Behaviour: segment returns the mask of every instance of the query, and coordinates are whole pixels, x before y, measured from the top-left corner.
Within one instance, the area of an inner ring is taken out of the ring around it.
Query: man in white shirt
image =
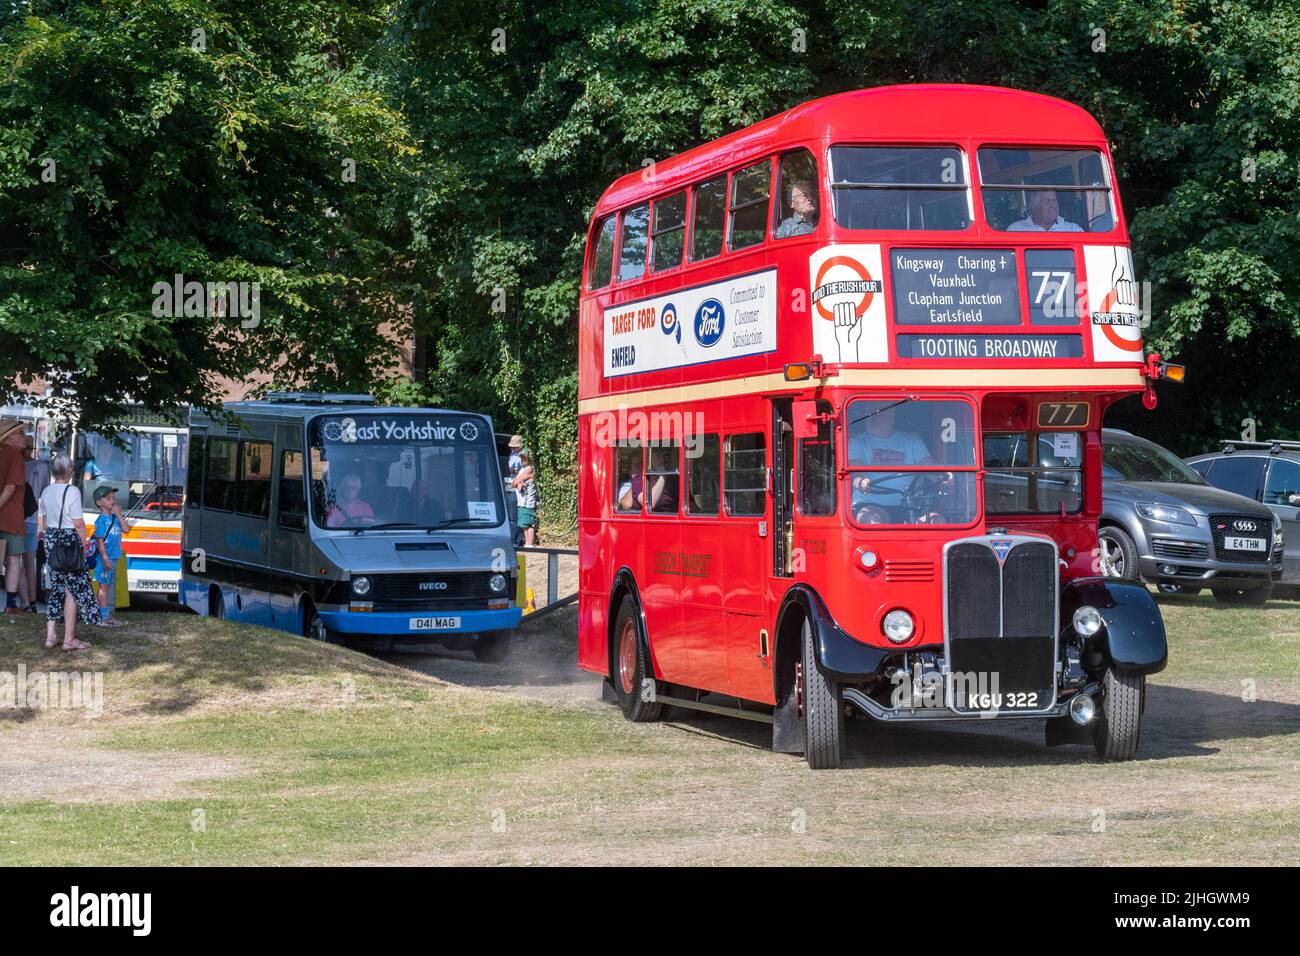
[[[1007,231],[1034,231],[1079,232],[1084,231],[1078,224],[1064,220],[1059,214],[1059,201],[1056,190],[1032,190],[1027,198],[1028,216],[1007,226]]]
[[[850,466],[896,467],[901,469],[909,466],[928,466],[937,464],[923,440],[915,433],[895,430],[895,411],[887,406],[869,414],[856,428],[851,423],[848,447]],[[890,473],[856,473],[851,480],[855,513],[866,506],[869,518],[858,517],[862,523],[895,523],[901,518],[892,512],[902,501],[901,490],[908,486],[899,483]]]

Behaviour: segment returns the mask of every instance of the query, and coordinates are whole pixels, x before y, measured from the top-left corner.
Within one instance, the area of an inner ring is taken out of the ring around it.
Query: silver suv
[[[1271,510],[1282,525],[1285,540],[1281,586],[1274,589],[1275,596],[1296,597],[1300,590],[1300,442],[1277,440],[1258,442],[1224,440],[1222,452],[1199,455],[1187,459],[1187,463],[1214,486],[1255,499]]]
[[[1103,510],[1099,527],[1101,574],[1128,580],[1142,579],[1167,592],[1194,593],[1208,587],[1217,599],[1228,603],[1263,604],[1282,575],[1283,535],[1281,522],[1260,502],[1211,486],[1199,473],[1161,446],[1123,431],[1103,429]]]

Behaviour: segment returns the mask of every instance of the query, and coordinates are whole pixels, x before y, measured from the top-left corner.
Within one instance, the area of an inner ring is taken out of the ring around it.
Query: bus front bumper
[[[460,635],[512,629],[519,625],[523,612],[520,607],[496,610],[475,610],[437,613],[427,612],[360,612],[320,610],[318,614],[328,628],[343,634],[376,635],[413,638],[423,640],[436,639],[441,636],[456,634]]]

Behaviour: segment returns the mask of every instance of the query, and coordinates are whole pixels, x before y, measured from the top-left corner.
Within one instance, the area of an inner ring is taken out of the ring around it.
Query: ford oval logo
[[[696,340],[704,347],[712,347],[721,339],[725,326],[725,312],[723,304],[717,298],[708,298],[700,304],[695,315],[694,328]]]
[[[1257,525],[1254,521],[1243,519],[1238,519],[1233,522],[1233,526],[1235,530],[1245,532],[1253,532],[1257,530]]]

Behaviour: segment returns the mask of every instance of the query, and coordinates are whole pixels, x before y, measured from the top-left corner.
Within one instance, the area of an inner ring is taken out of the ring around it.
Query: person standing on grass
[[[518,526],[523,530],[525,546],[536,546],[538,524],[536,512],[539,502],[539,495],[535,475],[535,470],[529,453],[521,450],[519,455],[522,466],[511,482],[516,493],[518,508]]]
[[[0,556],[3,560],[3,572],[6,595],[5,615],[22,613],[20,596],[23,555],[26,551],[24,502],[26,485],[22,451],[26,443],[26,430],[23,422],[15,418],[0,419]]]
[[[71,484],[74,468],[72,461],[66,454],[55,455],[51,468],[52,482],[41,495],[38,513],[38,537],[43,539],[48,554],[62,541],[71,541],[80,552],[87,537],[80,493]],[[91,646],[75,639],[76,614],[86,625],[98,625],[100,621],[98,606],[92,591],[89,573],[84,567],[75,572],[61,572],[50,566],[50,588],[47,598],[47,637],[45,646],[48,650],[59,643],[57,632],[61,623],[63,632],[62,647],[65,651],[85,649]]]
[[[101,513],[96,519],[94,535],[98,556],[94,576],[98,591],[100,622],[103,626],[116,627],[123,625],[115,616],[116,569],[118,560],[122,557],[122,536],[132,528],[122,514],[116,495],[118,489],[101,485],[94,490],[94,500]]]
[[[40,587],[40,566],[38,561],[39,547],[37,539],[39,506],[25,521],[25,536],[26,550],[23,556],[24,565],[23,582],[24,588],[23,599],[26,603],[26,611],[36,613]],[[42,493],[50,483],[49,463],[41,460],[36,452],[34,438],[27,436],[27,459],[24,466],[26,483],[33,501],[38,503]]]

